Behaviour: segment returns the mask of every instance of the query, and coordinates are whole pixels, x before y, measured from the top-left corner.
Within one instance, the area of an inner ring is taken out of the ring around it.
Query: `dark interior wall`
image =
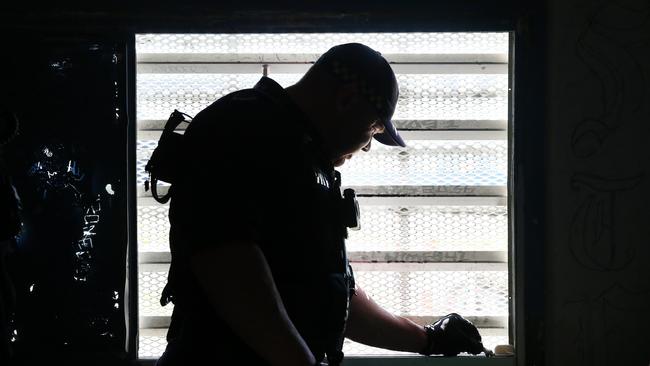
[[[67,2],[50,2],[38,7],[22,2],[4,2],[0,7],[0,27],[3,37],[15,39],[23,37],[50,38],[54,35],[121,38],[127,41],[133,32],[209,32],[350,31],[502,31],[515,30],[516,50],[516,76],[513,81],[515,105],[515,162],[514,166],[515,192],[515,240],[521,244],[517,254],[518,261],[516,293],[518,301],[514,310],[518,317],[516,343],[521,364],[542,365],[546,353],[544,343],[544,238],[553,228],[545,226],[545,151],[551,144],[546,135],[546,81],[547,27],[545,2],[493,1],[489,3],[465,0],[428,2],[414,1],[355,1],[303,2],[292,4],[286,1],[264,2],[260,1],[220,2],[194,0],[181,2],[166,1],[130,2],[123,1]],[[560,159],[552,154],[549,159]]]
[[[125,289],[128,216],[127,162],[126,71],[126,43],[94,39],[33,38],[7,39],[3,44],[8,51],[0,61],[1,74],[0,107],[18,117],[19,133],[1,153],[3,177],[8,173],[21,200],[22,227],[7,263],[14,291],[7,291],[2,267],[1,304],[12,303],[10,292],[14,293],[16,301],[10,327],[12,349],[23,358],[49,357],[60,360],[79,358],[81,353],[109,358],[126,359]],[[0,364],[4,365],[6,354],[1,353]],[[5,344],[6,334],[3,330],[1,342]]]
[[[371,29],[436,30],[506,28],[511,26],[515,15],[530,12],[531,7],[524,2],[509,0],[491,1],[489,5],[469,0],[427,2],[411,0],[396,2],[384,1],[345,1],[339,0],[318,2],[308,1],[221,1],[195,0],[182,2],[167,0],[163,1],[137,1],[46,2],[38,6],[17,1],[7,2],[0,6],[2,10],[3,26],[15,29],[66,29],[74,32],[100,30],[110,31],[163,32],[255,31],[259,32],[285,30],[315,30]]]
[[[546,177],[548,203],[547,238],[547,312],[548,362],[553,365],[648,365],[650,360],[648,335],[650,303],[650,256],[648,214],[650,185],[648,140],[650,127],[650,1],[574,1],[554,0],[549,9],[550,27],[548,117],[548,173]]]

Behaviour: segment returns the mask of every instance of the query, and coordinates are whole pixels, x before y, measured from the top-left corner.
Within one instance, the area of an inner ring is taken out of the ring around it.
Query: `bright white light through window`
[[[508,33],[345,33],[285,34],[144,34],[136,36],[138,133],[137,140],[139,288],[140,326],[139,358],[158,357],[164,350],[172,305],[162,308],[159,303],[160,294],[166,281],[169,261],[167,205],[157,204],[142,187],[145,179],[144,167],[156,144],[167,117],[175,109],[193,115],[227,93],[253,86],[262,75],[262,65],[268,64],[269,76],[285,87],[295,83],[319,55],[336,44],[355,42],[363,43],[379,51],[389,60],[398,78],[401,93],[393,120],[408,142],[407,149],[389,149],[377,143],[369,153],[356,156],[342,167],[343,184],[354,188],[361,197],[362,230],[350,234],[348,249],[358,282],[381,306],[424,325],[449,312],[460,312],[478,326],[487,348],[509,343],[508,222],[507,192],[508,174]],[[343,349],[347,356],[399,354],[346,341]]]

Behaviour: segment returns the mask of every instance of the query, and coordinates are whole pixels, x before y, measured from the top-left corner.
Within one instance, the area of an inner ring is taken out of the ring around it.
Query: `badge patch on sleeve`
[[[319,169],[314,169],[314,172],[316,183],[328,189],[330,188],[330,184],[328,179],[326,175]]]

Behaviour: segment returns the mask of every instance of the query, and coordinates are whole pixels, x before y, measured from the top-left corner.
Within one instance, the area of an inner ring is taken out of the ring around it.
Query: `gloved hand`
[[[428,339],[427,347],[419,353],[427,356],[434,354],[449,356],[455,356],[462,352],[467,352],[473,354],[477,354],[485,350],[482,342],[481,337],[477,329],[472,323],[455,313],[451,313],[441,318],[434,323],[425,326]]]

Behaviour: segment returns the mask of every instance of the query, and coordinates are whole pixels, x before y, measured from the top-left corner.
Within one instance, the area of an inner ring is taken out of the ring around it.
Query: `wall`
[[[649,150],[650,124],[650,1],[578,1],[552,0],[549,9],[549,59],[547,71],[549,77],[548,114],[547,237],[546,335],[548,365],[648,365],[650,361],[648,334],[650,303],[650,231],[648,209],[650,202]]]
[[[40,37],[2,44],[10,51],[0,61],[0,70],[12,70],[2,75],[3,96],[0,107],[12,110],[19,122],[19,133],[1,154],[21,202],[22,229],[7,263],[14,290],[5,292],[15,294],[15,306],[10,326],[12,350],[25,359],[46,357],[63,360],[102,355],[104,360],[125,359],[126,327],[125,320],[128,293],[125,289],[128,216],[126,149],[128,122],[126,112],[125,44],[96,38],[68,40]]]
[[[66,2],[50,2],[37,7],[27,2],[3,2],[0,6],[0,36],[14,38],[21,32],[41,34],[63,33],[69,35],[105,34],[126,39],[131,32],[181,32],[200,31],[204,32],[289,31],[389,31],[517,30],[518,55],[515,94],[517,119],[514,130],[516,155],[515,170],[518,187],[514,210],[516,218],[516,241],[525,245],[517,257],[526,274],[517,280],[517,299],[524,299],[515,304],[519,319],[527,322],[518,322],[518,353],[523,356],[522,340],[531,346],[527,351],[526,364],[543,364],[544,346],[542,323],[544,315],[544,293],[541,289],[544,281],[544,209],[545,201],[543,187],[545,171],[545,89],[546,19],[543,13],[544,1],[495,0],[488,3],[465,0],[426,2],[414,0],[390,1],[356,1],[300,2],[296,4],[286,1],[265,2],[254,0],[241,2],[197,0],[180,2],[161,0],[136,2],[120,1]],[[554,155],[547,158],[559,159]]]

